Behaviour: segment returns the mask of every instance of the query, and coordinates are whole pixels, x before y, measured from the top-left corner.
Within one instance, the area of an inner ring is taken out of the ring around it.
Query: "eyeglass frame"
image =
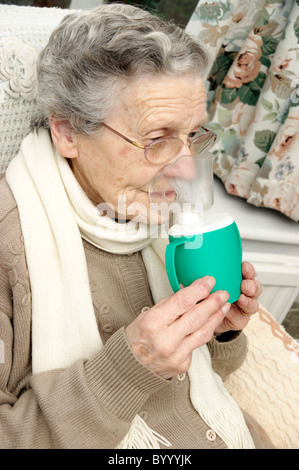
[[[145,146],[139,144],[135,141],[130,139],[111,127],[102,121],[101,124],[103,126],[112,132],[125,140],[136,147],[145,151],[144,154],[145,158],[150,164],[158,166],[171,160],[175,157],[175,155],[167,160],[163,161],[164,162],[155,163],[147,159],[147,154],[150,147],[158,142],[163,141],[174,139],[180,140],[184,145],[186,145],[183,140],[178,137],[173,137],[171,136],[162,138]],[[203,135],[209,134],[214,137],[214,144],[217,138],[217,134],[214,132],[209,130],[203,126],[200,126],[199,129],[202,129],[206,132]],[[195,139],[195,137],[188,142],[187,143],[189,150],[193,139]]]

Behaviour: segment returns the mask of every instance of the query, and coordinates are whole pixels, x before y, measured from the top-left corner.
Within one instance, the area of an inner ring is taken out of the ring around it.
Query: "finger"
[[[214,278],[210,276],[206,276],[196,280],[191,285],[184,288],[180,290],[168,299],[165,303],[163,307],[163,314],[167,320],[168,324],[170,324],[183,314],[187,312],[193,307],[200,301],[208,297],[216,282]]]
[[[247,261],[244,261],[242,264],[242,274],[244,278],[249,279],[255,279],[256,275],[256,273],[255,269],[253,265]]]
[[[242,313],[244,314],[251,315],[257,312],[259,308],[259,304],[257,300],[248,297],[243,294],[242,293],[237,302],[237,305]]]
[[[229,303],[226,303],[223,308],[220,309],[212,315],[210,317],[208,321],[199,329],[195,331],[191,334],[185,337],[185,346],[192,351],[197,348],[209,342],[212,338],[216,329],[222,323],[224,318],[229,310],[231,306]]]
[[[260,282],[251,279],[247,279],[242,281],[241,286],[241,292],[246,296],[253,298],[257,298],[261,295],[262,291],[262,288]]]
[[[195,306],[179,318],[173,325],[173,330],[176,335],[180,334],[184,337],[193,333],[204,326],[209,322],[210,318],[222,309],[223,309],[229,297],[228,292],[224,291],[218,291],[208,295],[210,296]],[[222,319],[224,316],[223,312]]]

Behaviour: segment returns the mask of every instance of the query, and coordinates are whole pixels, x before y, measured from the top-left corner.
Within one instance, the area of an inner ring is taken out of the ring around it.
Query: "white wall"
[[[70,9],[76,9],[87,10],[95,8],[99,5],[105,3],[104,0],[72,0],[70,5]]]

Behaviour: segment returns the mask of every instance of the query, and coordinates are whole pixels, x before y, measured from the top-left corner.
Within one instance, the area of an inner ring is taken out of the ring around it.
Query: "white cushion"
[[[36,107],[36,95],[37,91],[36,74],[36,61],[39,51],[45,46],[52,31],[64,16],[71,11],[66,9],[30,7],[6,5],[0,5],[0,173],[5,170],[10,160],[17,154],[22,140],[30,131],[30,121]]]

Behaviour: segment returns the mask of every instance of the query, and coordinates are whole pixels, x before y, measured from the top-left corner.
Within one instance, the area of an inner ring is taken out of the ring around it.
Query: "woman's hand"
[[[207,276],[194,282],[189,286],[182,289],[167,299],[163,299],[150,309],[140,314],[126,329],[127,338],[133,352],[139,360],[153,371],[165,379],[186,372],[191,365],[192,351],[211,340],[215,331],[223,322],[225,315],[231,306],[227,303],[228,295],[227,291],[218,291],[210,294],[215,284],[215,278]]]
[[[251,315],[252,315],[258,311],[259,305],[257,299],[262,292],[262,290],[260,282],[255,280],[256,274],[254,267],[248,262],[242,262],[242,268],[243,280],[241,284],[241,294],[237,302],[231,305],[231,307],[223,321],[215,330],[215,334],[219,335],[230,330],[240,330],[244,328],[249,321]]]

